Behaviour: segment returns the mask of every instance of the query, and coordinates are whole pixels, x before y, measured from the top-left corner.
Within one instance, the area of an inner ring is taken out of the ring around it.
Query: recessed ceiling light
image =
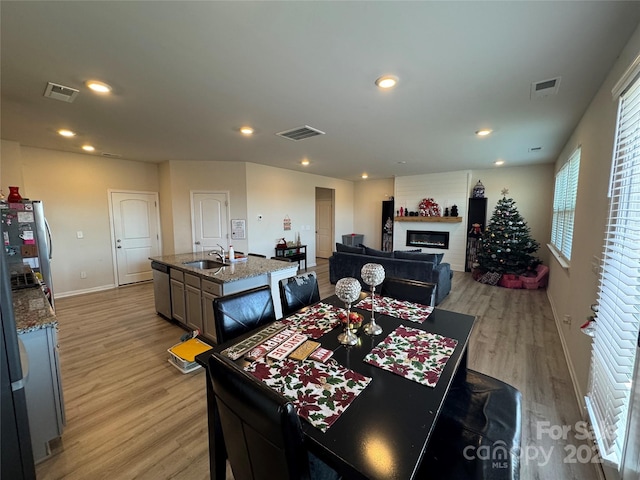
[[[390,75],[380,76],[375,82],[375,83],[379,88],[386,89],[393,88],[398,82],[398,78],[394,76]]]
[[[254,129],[252,127],[248,126],[244,126],[240,128],[240,132],[244,135],[249,136],[253,134],[254,133]]]
[[[310,161],[306,158],[301,161],[301,165],[306,166],[310,164]]]
[[[112,87],[106,83],[95,80],[90,80],[86,82],[87,87],[94,91],[94,92],[103,94],[105,93],[109,93],[112,91]]]
[[[94,152],[96,148],[91,145],[84,145],[83,144],[82,149],[88,152]]]
[[[76,133],[70,130],[66,129],[59,129],[57,133],[62,136],[67,137],[72,137],[76,135]]]
[[[492,130],[490,129],[482,129],[475,132],[477,136],[486,136],[492,133]]]
[[[366,179],[368,178],[368,174],[367,173],[363,173],[361,176],[361,178]]]
[[[493,163],[497,166],[500,166],[504,164],[505,163],[504,160],[498,160]]]

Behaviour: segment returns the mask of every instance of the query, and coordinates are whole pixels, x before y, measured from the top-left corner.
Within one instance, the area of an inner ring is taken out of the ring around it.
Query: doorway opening
[[[316,218],[315,222],[316,234],[316,257],[321,258],[329,258],[333,252],[333,244],[335,236],[335,190],[321,187],[316,187],[315,195],[316,211]]]

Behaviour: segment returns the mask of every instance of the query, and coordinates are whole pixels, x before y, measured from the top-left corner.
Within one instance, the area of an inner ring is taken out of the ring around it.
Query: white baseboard
[[[581,417],[584,420],[589,421],[585,400],[584,399],[586,394],[582,392],[577,381],[577,377],[573,363],[569,354],[568,349],[563,332],[562,333],[561,321],[557,313],[552,299],[549,295],[547,290],[547,295],[552,311],[554,319],[561,342],[563,351],[570,375],[574,390],[575,397]],[[609,477],[605,474],[604,469],[602,464],[596,464],[595,469],[599,480],[608,480]],[[588,440],[592,446],[596,446],[593,439]]]
[[[57,291],[54,295],[54,299],[67,297],[79,295],[113,289],[117,287],[114,283],[109,285],[106,285],[87,289],[64,292],[58,293]]]
[[[581,391],[580,387],[577,380],[577,377],[573,363],[569,354],[568,349],[562,329],[561,321],[558,315],[552,298],[547,291],[547,297],[549,301],[554,319],[561,342],[564,355],[567,364],[574,390],[576,402],[577,402],[582,419],[587,419],[587,414],[586,405],[584,401],[585,393]]]

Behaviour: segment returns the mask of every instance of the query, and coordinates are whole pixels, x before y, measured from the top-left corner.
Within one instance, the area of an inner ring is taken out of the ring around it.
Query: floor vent
[[[291,140],[297,141],[320,135],[324,135],[326,133],[319,130],[306,125],[304,126],[281,132],[275,134],[277,135]]]
[[[557,94],[558,93],[561,77],[557,77],[551,79],[535,82],[531,84],[531,99],[542,98]]]
[[[69,87],[53,83],[54,82],[48,82],[44,94],[45,97],[69,103],[72,103],[75,99],[79,92],[79,90]]]

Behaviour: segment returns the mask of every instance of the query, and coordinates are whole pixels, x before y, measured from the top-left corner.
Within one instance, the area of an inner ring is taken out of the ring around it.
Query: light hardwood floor
[[[148,283],[97,293],[56,300],[63,388],[66,406],[67,422],[62,439],[53,446],[55,454],[37,466],[37,479],[93,480],[102,479],[196,480],[208,478],[206,402],[204,371],[184,375],[167,363],[167,348],[178,342],[184,330],[155,315],[152,285]],[[566,462],[578,457],[568,455],[579,443],[573,438],[554,440],[542,432],[539,422],[573,427],[580,417],[560,343],[545,291],[512,290],[484,285],[473,281],[468,273],[455,272],[451,293],[439,308],[476,315],[478,319],[469,348],[469,366],[514,385],[523,393],[523,449],[521,475],[522,480],[596,480],[594,465]],[[322,298],[333,293],[333,287],[328,281],[328,262],[319,259],[317,270]],[[544,462],[550,450],[550,459]]]

